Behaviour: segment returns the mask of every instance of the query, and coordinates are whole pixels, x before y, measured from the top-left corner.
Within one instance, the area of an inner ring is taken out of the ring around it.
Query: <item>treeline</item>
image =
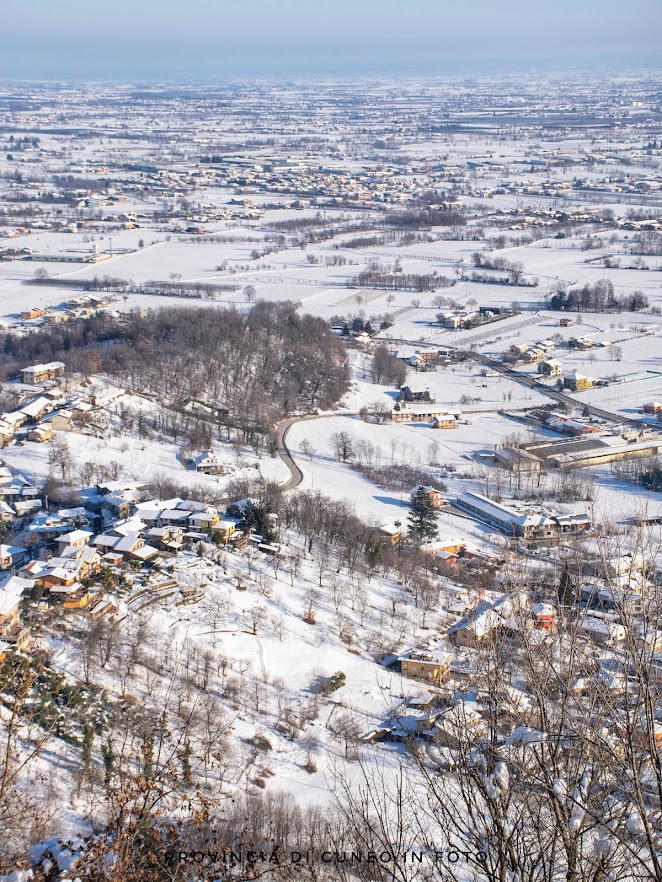
[[[240,286],[236,284],[222,284],[207,282],[170,282],[163,280],[148,280],[130,290],[141,293],[164,296],[214,299],[217,294],[237,291]]]
[[[419,292],[432,292],[440,288],[446,288],[455,285],[454,281],[444,276],[440,276],[435,273],[429,274],[398,273],[384,272],[377,270],[366,270],[353,277],[348,283],[348,287],[373,288],[389,290],[413,290]]]
[[[345,241],[334,246],[338,248],[358,249],[384,245],[384,237],[378,236],[360,236]]]
[[[617,311],[629,311],[633,312],[647,308],[649,304],[648,298],[640,291],[620,296],[615,294],[613,285],[610,280],[599,280],[592,285],[587,283],[583,287],[566,291],[557,291],[550,297],[549,308],[553,310],[568,311],[596,312]]]
[[[45,285],[71,288],[88,292],[109,292],[146,294],[175,297],[202,299],[214,299],[217,294],[237,291],[240,286],[236,284],[223,284],[208,282],[191,282],[156,280],[150,280],[137,284],[131,280],[106,275],[101,277],[95,276],[91,279],[65,279],[58,277],[54,279],[45,272],[36,271],[40,274],[27,279],[22,283],[32,285]]]
[[[632,254],[646,256],[658,256],[662,255],[662,233],[651,231],[645,231],[632,236],[631,242],[628,250]]]
[[[662,462],[658,456],[652,456],[631,460],[613,462],[612,467],[612,473],[620,480],[630,481],[646,488],[651,491],[662,492]]]
[[[479,283],[524,287],[538,287],[538,279],[534,278],[530,280],[526,280],[521,273],[511,273],[507,276],[498,276],[474,271],[469,273],[467,272],[463,273],[462,280],[470,280]]]
[[[377,246],[382,246],[388,243],[395,243],[399,246],[405,246],[420,243],[428,243],[433,242],[438,238],[428,233],[423,233],[390,229],[385,231],[384,235],[376,236],[360,236],[338,243],[333,247],[338,248],[359,249]]]
[[[384,219],[384,224],[402,228],[414,227],[419,228],[427,228],[437,226],[462,226],[466,224],[466,217],[463,211],[443,209],[411,209],[403,211],[389,212]]]
[[[263,241],[268,241],[268,237],[260,238],[245,236],[228,236],[220,234],[196,234],[186,237],[182,236],[178,236],[178,241],[190,244],[232,244],[243,243],[259,243]]]
[[[524,265],[520,262],[513,262],[501,257],[492,257],[475,251],[472,255],[472,260],[475,266],[480,269],[501,270],[509,273],[512,284],[527,284],[522,281],[524,271]],[[480,281],[481,277],[476,280]]]
[[[280,221],[272,222],[271,227],[276,230],[288,233],[297,233],[308,229],[325,227],[331,224],[346,221],[347,219],[344,215],[337,218],[325,219],[319,211],[314,217],[304,216]]]
[[[403,360],[394,358],[392,354],[386,345],[382,344],[376,348],[372,363],[372,374],[373,382],[380,384],[394,385],[400,387],[406,382],[407,370],[407,366]]]
[[[9,334],[1,338],[3,356],[0,363],[5,378],[27,364],[60,360],[73,372],[111,374],[126,390],[152,396],[170,406],[193,400],[219,406],[235,420],[269,426],[281,416],[293,412],[308,412],[333,405],[345,393],[348,382],[346,349],[322,319],[298,314],[294,305],[259,302],[247,315],[232,309],[189,307],[165,307],[132,316],[122,325],[107,316],[96,316],[69,328],[58,325],[46,332],[19,339]]]

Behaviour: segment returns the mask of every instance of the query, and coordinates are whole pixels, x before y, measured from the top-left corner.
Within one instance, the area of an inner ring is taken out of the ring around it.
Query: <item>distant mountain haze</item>
[[[25,79],[48,77],[119,79],[136,77],[174,79],[244,76],[330,76],[479,73],[574,66],[659,65],[662,4],[657,0],[633,0],[626,4],[612,0],[560,0],[532,3],[521,0],[475,0],[470,5],[442,0],[317,0],[313,4],[299,0],[251,0],[241,3],[195,0],[183,3],[172,0],[94,0],[60,0],[28,0],[5,7],[0,24],[0,76]]]

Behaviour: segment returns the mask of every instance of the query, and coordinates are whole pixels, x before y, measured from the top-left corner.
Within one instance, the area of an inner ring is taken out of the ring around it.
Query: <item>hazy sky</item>
[[[27,78],[39,77],[205,79],[213,76],[386,74],[488,71],[521,66],[561,67],[565,64],[652,63],[659,61],[662,32],[662,0],[400,0],[172,0],[24,0],[4,4],[0,19],[0,76]]]

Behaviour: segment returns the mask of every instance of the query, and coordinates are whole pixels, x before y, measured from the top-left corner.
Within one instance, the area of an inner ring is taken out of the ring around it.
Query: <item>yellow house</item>
[[[228,542],[234,534],[236,530],[236,522],[229,520],[219,520],[217,516],[215,520],[211,525],[211,530],[214,536],[218,536],[220,541],[224,542]]]
[[[389,543],[393,545],[397,545],[401,537],[401,530],[396,524],[392,523],[387,523],[373,529],[380,541],[380,542]]]
[[[444,652],[420,649],[415,649],[408,655],[400,657],[401,672],[406,677],[438,685],[444,684],[450,675],[451,656]]]
[[[68,600],[65,600],[63,605],[65,609],[81,609],[87,607],[91,599],[90,591],[84,591],[79,596],[75,596]]]
[[[584,390],[592,387],[595,383],[595,379],[576,373],[565,376],[563,383],[565,388],[568,388],[575,392]]]
[[[188,524],[191,529],[198,530],[208,530],[210,529],[219,522],[219,515],[214,512],[197,512],[190,515],[188,519]]]

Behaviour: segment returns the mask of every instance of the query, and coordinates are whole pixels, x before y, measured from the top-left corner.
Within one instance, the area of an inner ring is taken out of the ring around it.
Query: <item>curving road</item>
[[[281,460],[287,467],[290,473],[290,477],[284,482],[280,484],[281,490],[286,491],[293,489],[301,483],[303,479],[303,473],[293,458],[286,442],[286,435],[291,426],[302,419],[301,417],[295,417],[290,419],[284,420],[277,424],[276,429],[276,433],[278,445],[276,453]]]
[[[304,421],[330,418],[340,416],[355,416],[356,412],[342,411],[293,417],[283,420],[276,425],[276,434],[278,445],[276,453],[287,467],[291,476],[284,482],[279,485],[283,491],[289,491],[300,485],[303,479],[303,472],[294,459],[287,445],[286,437],[289,430],[294,424]]]

